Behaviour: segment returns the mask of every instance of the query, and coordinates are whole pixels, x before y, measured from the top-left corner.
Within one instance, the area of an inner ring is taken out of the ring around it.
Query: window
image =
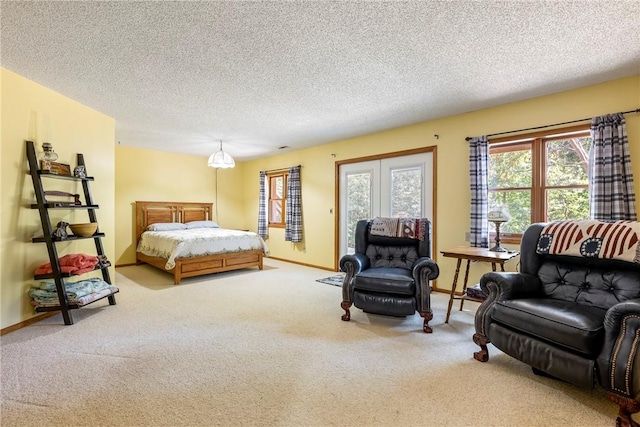
[[[559,129],[538,133],[507,138],[493,139],[489,140],[489,207],[504,206],[511,217],[510,221],[501,226],[504,242],[519,243],[522,233],[531,223],[570,219],[589,219],[588,180],[588,158],[592,141],[588,124],[566,129]]]
[[[268,211],[269,227],[285,227],[285,212],[287,193],[287,189],[288,171],[286,172],[280,172],[271,174],[267,174],[269,192]]]

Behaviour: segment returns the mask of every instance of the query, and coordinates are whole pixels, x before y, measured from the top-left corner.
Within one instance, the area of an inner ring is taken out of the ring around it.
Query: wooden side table
[[[492,271],[496,271],[496,265],[499,264],[503,272],[505,263],[520,255],[518,251],[506,252],[493,252],[486,248],[469,247],[462,246],[440,252],[445,257],[457,258],[457,264],[452,285],[445,323],[448,323],[454,299],[461,299],[460,310],[462,310],[465,299],[471,301],[482,302],[484,299],[472,297],[466,295],[470,265],[471,261],[478,262],[484,262],[491,263]],[[455,295],[456,288],[461,265],[463,259],[467,260],[464,280],[462,292],[462,296],[459,297]]]

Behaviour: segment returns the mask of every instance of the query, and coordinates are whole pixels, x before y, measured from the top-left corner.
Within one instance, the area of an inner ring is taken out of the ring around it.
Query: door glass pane
[[[547,221],[566,220],[584,220],[589,219],[589,201],[587,188],[574,188],[570,189],[551,189],[546,191],[547,201]]]
[[[372,172],[348,173],[346,179],[346,190],[347,196],[346,200],[347,226],[347,253],[352,255],[355,251],[355,230],[358,220],[365,219],[370,219],[372,215]]]
[[[588,164],[589,152],[591,144],[591,136],[587,137],[577,137],[546,141],[546,160],[547,164],[546,175],[546,186],[552,186],[583,185],[588,185]]]
[[[501,224],[501,233],[523,233],[526,228],[531,224],[531,190],[512,190],[510,191],[489,191],[489,207],[498,206],[504,206],[511,218],[508,222]],[[490,222],[489,231],[494,232],[493,224]]]
[[[405,168],[392,170],[390,175],[391,183],[390,190],[391,188],[390,200],[391,204],[390,208],[391,217],[405,217],[422,218],[422,199],[422,168]]]

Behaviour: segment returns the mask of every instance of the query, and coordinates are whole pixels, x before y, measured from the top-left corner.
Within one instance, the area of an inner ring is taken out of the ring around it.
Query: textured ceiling
[[[116,119],[116,141],[124,145],[207,156],[218,147],[217,140],[223,140],[225,150],[241,161],[281,153],[277,147],[301,148],[624,77],[640,73],[640,1],[348,1],[190,1],[186,2],[80,1],[1,1],[1,65]]]

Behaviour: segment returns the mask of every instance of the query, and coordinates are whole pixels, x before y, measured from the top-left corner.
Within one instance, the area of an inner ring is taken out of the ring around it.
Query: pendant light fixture
[[[223,151],[222,146],[222,141],[220,141],[220,150],[211,155],[208,160],[208,166],[216,168],[231,168],[235,167],[235,162],[233,158],[227,153]]]

